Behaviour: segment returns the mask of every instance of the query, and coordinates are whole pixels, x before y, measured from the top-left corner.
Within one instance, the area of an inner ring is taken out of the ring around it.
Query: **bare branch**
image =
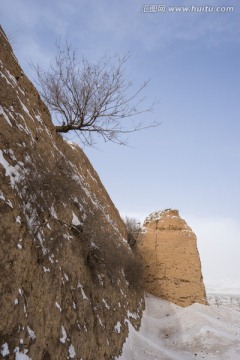
[[[78,132],[84,145],[94,146],[95,140],[93,134],[100,135],[104,141],[111,141],[120,144],[124,144],[121,135],[160,125],[159,123],[153,122],[149,124],[134,123],[133,121],[124,122],[124,120],[143,113],[152,111],[156,104],[156,101],[146,108],[141,108],[145,99],[138,97],[149,84],[149,80],[145,81],[136,91],[131,94],[130,90],[132,86],[132,82],[128,81],[126,76],[124,67],[129,57],[128,55],[121,57],[117,55],[113,57],[103,57],[97,64],[91,64],[84,57],[78,63],[76,53],[66,40],[65,45],[57,44],[57,52],[54,62],[47,71],[39,67],[33,65],[36,75],[42,98],[48,106],[50,111],[57,114],[60,119],[60,125],[56,126],[56,131],[66,133],[72,130]]]

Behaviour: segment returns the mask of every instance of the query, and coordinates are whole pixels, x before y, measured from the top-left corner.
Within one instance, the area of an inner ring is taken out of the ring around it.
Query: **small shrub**
[[[17,186],[18,192],[22,200],[25,211],[25,215],[29,218],[33,232],[34,232],[44,224],[47,219],[51,218],[51,212],[53,208],[65,198],[70,198],[72,194],[76,191],[78,185],[73,177],[73,171],[70,165],[63,156],[59,156],[59,157],[48,162],[44,162],[40,157],[34,159],[34,162],[30,161],[26,164],[21,174]]]
[[[140,256],[136,253],[134,253],[134,254],[126,259],[125,266],[125,273],[126,279],[129,283],[129,286],[137,291],[143,291],[144,289],[144,269],[142,260]]]
[[[143,290],[143,267],[141,259],[136,250],[133,252],[128,246],[120,241],[118,235],[113,233],[112,235],[108,234],[100,233],[91,229],[91,231],[86,224],[82,234],[78,234],[81,240],[82,253],[85,259],[85,262],[89,269],[93,280],[99,283],[99,275],[104,272],[113,286],[116,284],[118,280],[124,276],[129,283],[129,287],[136,291],[140,291]]]

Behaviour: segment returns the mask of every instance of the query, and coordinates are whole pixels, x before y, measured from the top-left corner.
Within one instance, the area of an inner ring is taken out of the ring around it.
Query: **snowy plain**
[[[198,304],[194,304],[188,307],[183,308],[169,302],[147,294],[145,298],[146,306],[143,316],[140,330],[138,333],[129,323],[129,335],[124,345],[122,355],[115,360],[189,360],[193,359],[220,360],[240,360],[240,294],[239,289],[235,286],[230,294],[228,287],[220,287],[218,283],[218,286],[207,288],[209,306]]]

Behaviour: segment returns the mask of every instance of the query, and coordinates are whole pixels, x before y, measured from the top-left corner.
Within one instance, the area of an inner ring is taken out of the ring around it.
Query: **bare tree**
[[[33,66],[37,77],[37,82],[40,87],[40,93],[43,99],[51,111],[57,115],[57,119],[60,125],[56,127],[56,131],[66,133],[72,130],[77,132],[84,144],[91,145],[95,143],[94,138],[94,134],[100,135],[105,141],[111,141],[120,144],[125,144],[124,140],[121,139],[121,135],[124,134],[159,125],[160,124],[154,122],[147,125],[143,125],[139,122],[135,123],[131,118],[135,115],[153,110],[155,102],[150,106],[142,109],[141,106],[144,99],[138,97],[147,84],[148,86],[149,80],[144,82],[137,90],[130,95],[130,88],[134,85],[126,79],[124,66],[129,56],[120,57],[117,55],[113,57],[104,57],[96,64],[92,64],[84,58],[78,61],[75,50],[66,42],[64,46],[58,43],[57,48],[57,52],[54,62],[48,70],[44,70],[39,66]],[[129,119],[128,123],[123,120]]]
[[[142,230],[140,221],[137,219],[132,217],[128,217],[126,216],[123,220],[126,226],[128,237],[128,242],[131,247],[133,247],[134,246],[141,231]]]

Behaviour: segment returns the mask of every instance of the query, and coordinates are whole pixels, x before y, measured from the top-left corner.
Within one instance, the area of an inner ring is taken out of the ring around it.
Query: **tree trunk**
[[[62,125],[60,126],[55,126],[56,132],[61,132],[66,133],[71,130],[73,129],[73,127],[69,125]]]

